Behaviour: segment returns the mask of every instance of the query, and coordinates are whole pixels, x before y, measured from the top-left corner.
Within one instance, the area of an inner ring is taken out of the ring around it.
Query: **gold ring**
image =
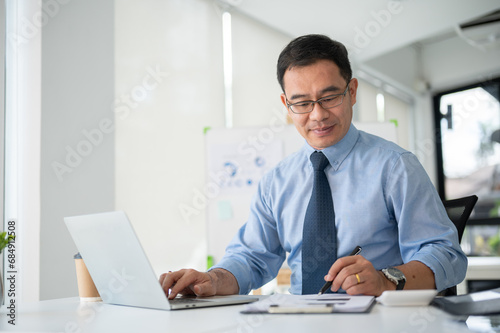
[[[359,275],[356,273],[355,275],[357,279],[357,282],[358,284],[362,282],[361,281]]]

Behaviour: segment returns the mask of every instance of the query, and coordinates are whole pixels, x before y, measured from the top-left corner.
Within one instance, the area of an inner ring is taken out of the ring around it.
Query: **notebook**
[[[158,280],[126,214],[120,211],[69,217],[64,218],[67,227],[84,261],[104,303],[119,305],[167,310],[172,310],[248,303],[258,300],[254,297],[242,295],[203,297],[179,297],[173,300],[168,300]]]

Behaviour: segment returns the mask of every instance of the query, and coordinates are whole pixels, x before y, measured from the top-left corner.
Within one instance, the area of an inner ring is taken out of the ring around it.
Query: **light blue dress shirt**
[[[363,248],[362,255],[372,263],[377,270],[417,260],[425,264],[434,272],[437,290],[443,290],[459,283],[464,279],[468,260],[460,248],[456,229],[450,220],[434,187],[425,171],[415,156],[393,143],[358,130],[352,124],[345,137],[335,145],[322,150],[331,164],[325,170],[330,184],[334,205],[338,242],[338,257],[346,256],[358,245]],[[312,192],[313,170],[309,158],[314,149],[306,143],[302,149],[286,158],[261,179],[257,192],[252,201],[249,217],[227,247],[225,255],[216,266],[230,271],[238,281],[240,294],[246,294],[273,279],[277,274],[288,252],[288,264],[292,271],[290,293],[300,295],[302,287],[301,250],[303,225],[306,209]]]

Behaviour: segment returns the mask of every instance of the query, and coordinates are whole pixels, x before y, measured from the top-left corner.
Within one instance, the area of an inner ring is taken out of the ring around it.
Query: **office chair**
[[[466,224],[478,199],[479,198],[475,195],[465,197],[451,200],[446,200],[442,202],[450,219],[454,224],[457,228],[459,241],[460,243],[462,238]],[[442,296],[448,296],[457,295],[457,290],[456,286],[447,289],[439,293]]]
[[[450,219],[454,224],[457,228],[459,241],[460,243],[462,238],[466,224],[476,203],[479,198],[475,195],[465,197],[451,200],[447,200],[443,201],[444,206]]]

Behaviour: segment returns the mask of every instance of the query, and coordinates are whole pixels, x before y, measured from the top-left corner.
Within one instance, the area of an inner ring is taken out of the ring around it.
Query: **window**
[[[500,255],[500,105],[499,101],[500,93],[500,77],[486,82],[483,82],[440,93],[434,96],[434,102],[436,141],[436,148],[438,164],[438,186],[440,194],[443,199],[452,199],[474,194],[478,195],[479,199],[468,223],[469,227],[464,235],[464,250],[473,255]]]

